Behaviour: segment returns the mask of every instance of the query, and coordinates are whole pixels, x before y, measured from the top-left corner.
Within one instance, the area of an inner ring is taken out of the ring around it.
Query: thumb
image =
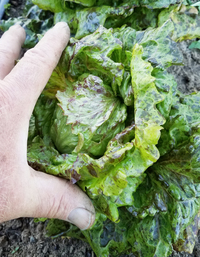
[[[74,224],[82,230],[88,229],[94,222],[95,218],[95,211],[91,201],[85,193],[76,185],[72,185],[69,181],[40,172],[34,170],[30,168],[31,179],[29,179],[29,183],[26,188],[27,192],[27,197],[24,208],[21,209],[25,212],[21,216],[34,217],[43,217],[60,219],[65,220],[69,222]]]

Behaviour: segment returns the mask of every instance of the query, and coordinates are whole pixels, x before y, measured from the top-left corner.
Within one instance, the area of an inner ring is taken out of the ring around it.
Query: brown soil
[[[58,257],[62,256],[67,257],[96,257],[88,244],[79,240],[64,238],[51,239],[45,236],[45,229],[46,223],[35,223],[33,219],[29,218],[21,218],[0,224],[0,257]],[[190,42],[180,43],[180,49],[182,50],[185,62],[185,67],[176,66],[178,67],[171,67],[169,70],[175,77],[177,81],[179,89],[184,93],[200,90],[200,78],[199,74],[200,66],[200,50],[189,50],[188,45],[189,47]],[[25,0],[20,0],[18,1],[10,1],[11,5],[10,10],[7,11],[8,14],[3,15],[5,19],[9,17],[18,17],[22,12]],[[171,257],[200,257],[200,233],[194,249],[193,254],[183,253],[177,253],[174,251]],[[132,254],[128,256],[135,257]]]

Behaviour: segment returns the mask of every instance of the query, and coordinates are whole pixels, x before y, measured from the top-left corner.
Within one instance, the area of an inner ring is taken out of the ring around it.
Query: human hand
[[[14,66],[15,60],[19,57],[21,46],[25,39],[25,32],[23,28],[18,25],[13,26],[4,34],[0,40],[0,222],[20,217],[41,217],[54,218],[66,220],[76,225],[81,229],[87,229],[93,224],[95,216],[94,208],[89,198],[76,186],[63,179],[59,178],[36,171],[27,165],[27,142],[29,122],[34,106],[39,96],[57,64],[62,53],[68,42],[70,34],[69,29],[66,23],[61,22],[47,32],[38,44],[33,48],[27,51],[23,58]]]

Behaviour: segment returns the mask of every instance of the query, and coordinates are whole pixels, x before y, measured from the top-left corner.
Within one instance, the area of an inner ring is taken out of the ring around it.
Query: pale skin
[[[4,34],[0,40],[0,222],[22,217],[40,217],[55,218],[69,221],[75,224],[81,229],[87,229],[93,224],[95,217],[94,212],[94,208],[89,198],[76,186],[63,179],[52,176],[35,170],[30,167],[27,162],[27,141],[29,122],[33,109],[37,100],[58,62],[61,55],[69,40],[70,33],[67,24],[62,22],[57,24],[55,27],[48,31],[38,44],[33,48],[27,51],[23,58],[15,66],[15,62],[19,57],[21,47],[25,39],[25,32],[23,28],[18,25],[13,26]]]

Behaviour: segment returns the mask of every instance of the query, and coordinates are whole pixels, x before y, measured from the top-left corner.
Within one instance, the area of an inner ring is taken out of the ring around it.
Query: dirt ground
[[[95,255],[88,244],[75,239],[61,238],[53,239],[45,237],[45,223],[36,223],[30,218],[21,218],[0,224],[0,257],[62,257],[60,256],[69,257],[95,257]],[[185,66],[183,67],[178,66],[169,68],[170,73],[174,74],[180,91],[184,93],[196,91],[200,90],[200,50],[189,50],[188,45],[189,47],[190,41],[180,43],[180,48],[183,53]],[[25,0],[20,0],[18,1],[10,1],[11,5],[9,12],[8,11],[9,16],[16,17],[22,12]],[[200,232],[194,249],[193,254],[181,253],[176,253],[175,250],[170,257],[200,257]],[[4,18],[8,17],[5,13]],[[132,254],[128,256],[134,257]]]

